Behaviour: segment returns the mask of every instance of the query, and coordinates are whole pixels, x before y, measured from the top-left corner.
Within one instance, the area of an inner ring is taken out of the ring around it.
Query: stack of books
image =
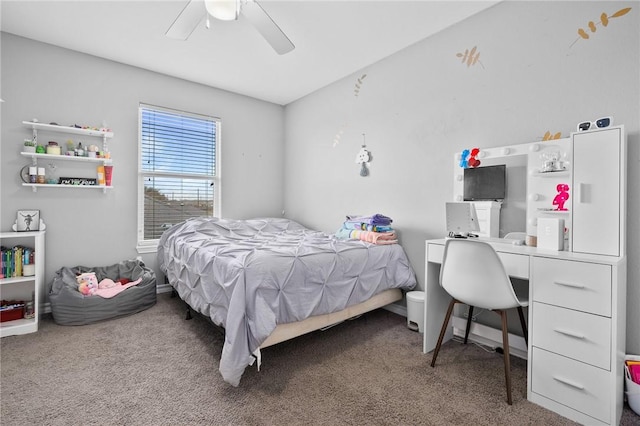
[[[23,266],[32,263],[34,258],[34,251],[32,248],[21,246],[17,246],[13,247],[0,247],[0,278],[4,278],[19,277],[24,275]]]

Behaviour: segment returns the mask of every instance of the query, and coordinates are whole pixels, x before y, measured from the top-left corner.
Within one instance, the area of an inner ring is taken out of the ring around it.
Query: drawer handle
[[[585,339],[585,335],[565,330],[558,329],[554,329],[555,332],[572,337],[580,339]]]
[[[580,390],[584,390],[584,386],[570,380],[558,377],[553,376],[553,379],[562,383]]]
[[[555,284],[568,287],[584,289],[585,287],[584,285],[580,284],[571,283],[558,281],[554,281]]]

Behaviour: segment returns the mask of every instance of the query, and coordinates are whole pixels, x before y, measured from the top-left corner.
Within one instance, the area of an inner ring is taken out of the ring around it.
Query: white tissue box
[[[561,251],[564,247],[564,219],[558,218],[538,218],[537,225],[537,247],[540,248]]]

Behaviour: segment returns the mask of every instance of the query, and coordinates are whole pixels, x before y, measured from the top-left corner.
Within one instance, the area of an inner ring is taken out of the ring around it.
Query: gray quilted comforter
[[[271,219],[233,220],[213,218],[195,218],[174,226],[163,233],[158,245],[158,264],[180,297],[196,310],[227,330],[220,362],[220,371],[225,381],[237,386],[246,367],[253,362],[253,354],[279,324],[298,321],[312,316],[335,312],[364,301],[389,288],[412,289],[416,283],[415,275],[401,245],[376,245],[360,241],[339,240],[332,235],[308,229],[288,219]]]

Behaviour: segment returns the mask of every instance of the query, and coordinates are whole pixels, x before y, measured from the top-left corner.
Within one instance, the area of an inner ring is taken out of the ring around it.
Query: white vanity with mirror
[[[563,251],[491,241],[510,276],[528,281],[529,308],[528,313],[529,336],[527,345],[521,336],[509,334],[511,354],[528,358],[527,399],[577,422],[585,424],[618,425],[622,414],[623,400],[623,366],[626,332],[626,287],[627,283],[626,254],[626,141],[623,125],[572,134],[570,138],[483,149],[476,155],[482,165],[506,164],[506,195],[501,203],[498,237],[512,231],[526,231],[527,235],[536,236],[538,219],[550,217],[563,218],[565,227]],[[426,240],[425,303],[423,353],[431,352],[434,348],[450,297],[438,284],[445,239]],[[501,345],[500,332],[489,326],[473,322],[470,338],[497,347]],[[459,153],[454,159],[453,201],[463,201],[463,173]],[[453,317],[445,339],[449,339],[453,334],[464,335],[466,318]],[[494,237],[496,229],[484,230]]]
[[[483,149],[477,154],[481,162],[480,167],[506,164],[506,195],[504,200],[475,202],[479,221],[482,225],[484,216],[490,226],[483,230],[481,225],[481,234],[492,237],[502,237],[511,232],[523,232],[534,237],[537,233],[537,218],[542,217],[560,217],[564,219],[567,230],[565,237],[565,250],[570,250],[570,240],[571,220],[570,209],[563,211],[556,211],[553,202],[557,192],[557,184],[571,185],[571,169],[572,165],[571,138]],[[453,197],[455,201],[463,201],[464,169],[460,167],[460,154],[456,154],[454,161],[454,174]],[[547,158],[558,158],[550,168]],[[570,200],[564,207],[571,205]]]

